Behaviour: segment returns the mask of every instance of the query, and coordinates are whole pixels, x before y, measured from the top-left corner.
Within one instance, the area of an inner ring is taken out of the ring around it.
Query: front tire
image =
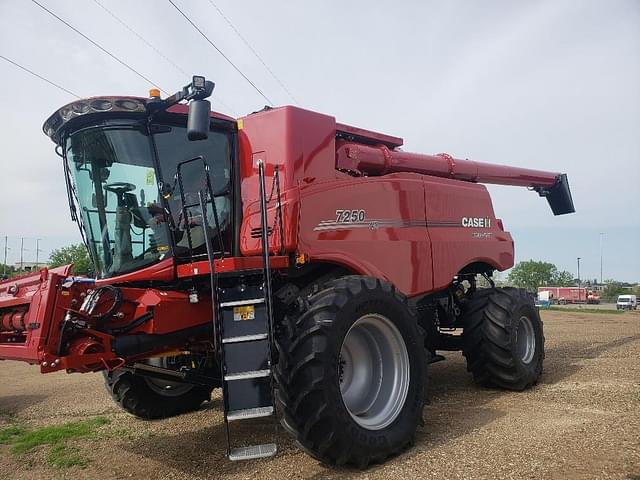
[[[426,362],[422,332],[404,297],[389,284],[370,277],[349,276],[326,283],[323,290],[308,299],[308,307],[299,315],[286,317],[277,334],[278,362],[275,372],[277,404],[283,426],[296,437],[298,444],[313,457],[327,464],[352,464],[362,468],[373,462],[381,462],[410,445],[422,416],[426,374]]]
[[[210,400],[212,389],[205,387],[179,382],[161,380],[135,374],[125,369],[117,369],[111,372],[103,372],[106,388],[113,399],[122,409],[139,418],[147,420],[172,417],[184,413],[197,410],[203,402]],[[158,359],[150,359],[149,362],[160,363],[156,366],[166,367],[166,357]]]
[[[544,353],[544,344],[543,325],[532,299],[524,289],[508,288],[495,288],[477,291],[465,307],[463,337],[463,353],[467,361],[467,369],[472,373],[476,383],[485,386],[495,386],[511,390],[522,390],[536,383],[542,372]]]

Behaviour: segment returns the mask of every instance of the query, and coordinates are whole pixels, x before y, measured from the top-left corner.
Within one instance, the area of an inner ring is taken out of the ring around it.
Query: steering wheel
[[[123,194],[135,190],[137,187],[133,184],[125,182],[115,182],[104,185],[104,189],[114,193],[119,197]]]
[[[119,208],[126,205],[125,200],[124,194],[132,191],[136,189],[136,185],[126,182],[115,182],[104,185],[104,189],[113,193],[116,195]]]

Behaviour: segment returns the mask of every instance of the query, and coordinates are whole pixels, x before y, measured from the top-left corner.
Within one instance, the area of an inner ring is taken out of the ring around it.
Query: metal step
[[[266,299],[262,298],[254,298],[256,299],[251,299],[232,301],[224,302],[220,303],[220,307],[222,308],[232,306],[236,306],[251,305],[255,304],[264,303]]]
[[[272,415],[274,411],[274,406],[265,406],[263,407],[251,408],[247,409],[230,411],[227,415],[227,420],[230,421],[244,420],[256,418],[267,417]]]
[[[247,335],[225,338],[222,341],[223,344],[233,343],[246,342],[261,340],[268,339],[268,333],[260,333],[262,334]]]
[[[256,445],[244,447],[232,448],[229,455],[229,459],[233,461],[247,460],[270,457],[275,455],[277,452],[277,447],[275,443],[270,443],[268,444]]]
[[[263,369],[265,370],[260,370],[240,372],[232,374],[226,375],[225,374],[224,381],[243,380],[257,378],[268,377],[272,371],[269,369]]]

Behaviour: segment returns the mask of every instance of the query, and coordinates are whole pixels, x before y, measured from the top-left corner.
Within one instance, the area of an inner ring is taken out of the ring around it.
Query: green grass
[[[545,310],[561,312],[587,313],[596,314],[622,314],[625,312],[622,310],[605,309],[587,308],[563,307],[552,306],[541,310]]]
[[[47,456],[47,460],[50,465],[60,468],[68,468],[73,466],[77,466],[82,468],[86,467],[88,461],[77,452],[77,449],[69,447],[63,443],[59,443],[52,446]]]
[[[91,436],[99,427],[111,422],[105,417],[96,417],[88,420],[70,422],[56,426],[49,426],[31,430],[21,425],[14,425],[0,429],[0,444],[10,444],[10,451],[14,454],[22,454],[37,446],[44,445],[51,445],[47,460],[50,465],[63,468],[73,466],[84,467],[88,461],[77,453],[77,449],[72,449],[65,444],[68,439]]]
[[[19,425],[13,425],[8,427],[7,427],[0,430],[0,444],[5,444],[10,443],[13,438],[24,433],[27,430],[23,426]]]

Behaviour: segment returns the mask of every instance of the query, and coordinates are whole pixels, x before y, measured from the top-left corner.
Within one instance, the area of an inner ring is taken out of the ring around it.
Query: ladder
[[[221,369],[225,435],[227,456],[232,461],[256,459],[274,456],[277,452],[277,421],[273,391],[272,360],[273,319],[270,263],[264,165],[260,160],[259,169],[261,224],[263,266],[262,270],[247,271],[225,277],[224,285],[219,285],[219,276],[215,270],[212,240],[207,236],[206,245],[210,268],[211,288],[213,294],[214,348],[217,352]],[[231,424],[269,416],[273,424],[272,441],[262,444],[233,447],[231,437]],[[206,210],[209,192],[198,192],[205,230],[208,228]]]

